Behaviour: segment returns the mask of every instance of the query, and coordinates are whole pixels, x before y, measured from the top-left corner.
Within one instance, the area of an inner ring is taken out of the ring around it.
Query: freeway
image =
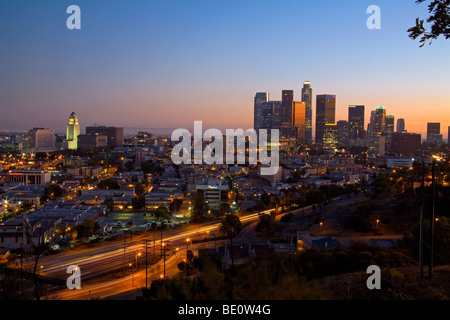
[[[210,232],[218,233],[221,223],[220,219],[200,224],[195,224],[161,231],[151,232],[144,235],[124,237],[124,241],[119,241],[103,242],[102,244],[91,247],[71,249],[55,254],[41,257],[39,260],[39,272],[41,275],[50,276],[60,279],[66,279],[68,275],[66,273],[67,267],[71,265],[76,265],[81,269],[83,280],[88,280],[93,279],[119,271],[124,271],[129,264],[135,265],[144,263],[143,258],[145,254],[144,244],[143,240],[148,240],[151,247],[148,250],[149,257],[154,259],[160,257],[161,240],[170,245],[170,251],[175,252],[176,248],[183,249],[186,247],[186,239],[202,239],[208,236]],[[241,222],[245,224],[257,221],[260,213],[240,215]],[[23,263],[24,269],[31,269],[33,265],[32,259]],[[273,210],[267,210],[262,213],[269,213]]]

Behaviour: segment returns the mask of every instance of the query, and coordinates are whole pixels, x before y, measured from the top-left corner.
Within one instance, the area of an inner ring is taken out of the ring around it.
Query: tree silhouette
[[[424,20],[419,18],[416,19],[416,25],[408,29],[409,37],[415,40],[419,37],[422,48],[428,39],[430,45],[433,39],[437,39],[441,35],[445,37],[446,39],[450,39],[450,0],[433,0],[428,6],[428,10],[431,15],[427,18],[426,22],[431,24],[431,26],[428,30],[424,24]],[[417,4],[425,2],[425,0],[416,0]]]

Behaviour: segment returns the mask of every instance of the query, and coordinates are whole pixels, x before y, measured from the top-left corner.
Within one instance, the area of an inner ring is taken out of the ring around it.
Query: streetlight
[[[320,225],[320,229],[323,230],[323,222],[320,222],[319,225]]]
[[[138,252],[135,256],[136,270],[138,270],[138,257],[139,257],[143,254],[140,252]]]
[[[165,280],[166,268],[166,258],[165,254],[166,246],[165,242],[162,243],[163,250],[163,254],[164,268],[164,278]]]
[[[380,220],[378,219],[376,219],[376,228],[378,231],[378,228]]]

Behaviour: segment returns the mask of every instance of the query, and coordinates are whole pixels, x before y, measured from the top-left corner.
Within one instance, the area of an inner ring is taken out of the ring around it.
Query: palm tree
[[[242,224],[238,216],[237,216],[233,214],[227,214],[223,220],[220,229],[221,232],[226,234],[230,241],[230,249],[231,259],[232,269],[234,266],[233,252],[233,248],[232,239],[241,231],[242,227]]]

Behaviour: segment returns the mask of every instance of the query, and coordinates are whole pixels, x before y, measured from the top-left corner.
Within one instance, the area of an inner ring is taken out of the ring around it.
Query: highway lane
[[[152,232],[148,234],[138,236],[134,235],[132,240],[125,241],[125,251],[123,241],[113,241],[110,243],[103,243],[94,247],[70,250],[62,252],[57,254],[45,256],[39,259],[39,271],[41,274],[55,277],[62,279],[67,279],[66,271],[68,266],[73,265],[77,265],[80,269],[85,279],[90,279],[114,272],[122,270],[127,267],[129,263],[135,266],[136,254],[141,253],[141,257],[138,256],[138,263],[145,253],[143,240],[149,240],[152,247],[148,249],[149,257],[160,255],[161,238],[160,231],[156,231],[155,236]],[[221,220],[217,220],[202,224],[176,228],[163,231],[163,242],[170,244],[170,250],[175,251],[176,246],[183,250],[186,246],[186,239],[203,239],[211,232],[219,233],[221,224]],[[240,219],[243,224],[255,222],[259,219],[259,213],[241,215]],[[25,269],[32,269],[33,261],[25,261],[23,265]],[[268,210],[263,213],[270,213],[272,210]]]

